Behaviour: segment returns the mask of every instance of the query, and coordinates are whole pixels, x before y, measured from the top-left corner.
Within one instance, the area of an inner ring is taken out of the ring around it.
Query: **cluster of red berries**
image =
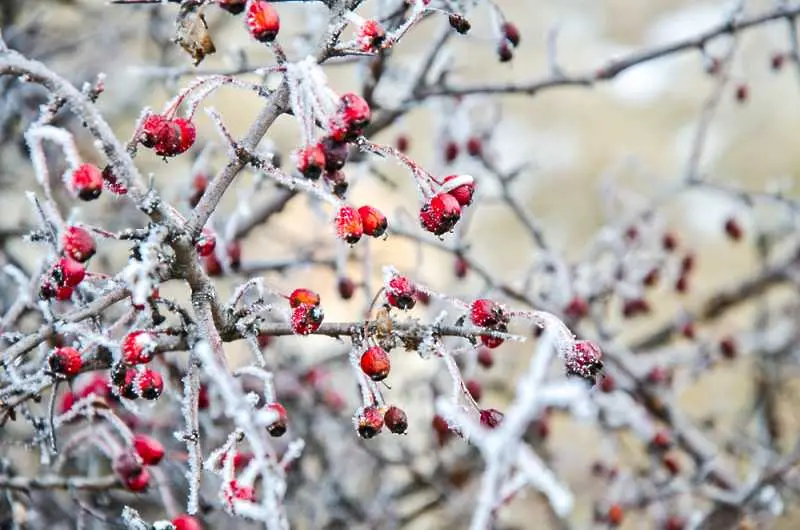
[[[365,99],[354,93],[346,93],[340,97],[337,111],[328,123],[328,136],[323,137],[318,143],[305,147],[296,153],[297,170],[306,178],[315,180],[324,175],[325,180],[331,185],[333,193],[340,197],[344,196],[348,187],[348,183],[342,170],[349,155],[349,143],[360,137],[371,118],[371,110]]]
[[[290,322],[292,330],[295,334],[306,335],[313,333],[319,328],[324,318],[324,313],[320,305],[320,298],[318,293],[304,288],[297,288],[288,297],[292,311]]]
[[[479,158],[483,156],[483,140],[477,136],[470,136],[465,145],[467,154],[472,157]],[[450,140],[445,143],[444,148],[444,159],[446,163],[451,164],[457,160],[461,152],[461,147],[456,141]]]
[[[470,304],[470,320],[476,326],[498,332],[507,332],[507,327],[510,320],[510,316],[502,306],[493,301],[486,299],[477,299]],[[503,344],[504,339],[498,337],[487,335],[481,335],[480,340],[487,348],[496,348]]]
[[[112,369],[112,380],[117,386],[120,395],[128,399],[134,399],[141,397],[150,400],[158,399],[163,390],[163,380],[161,375],[158,371],[142,365],[149,363],[157,352],[158,343],[155,335],[151,332],[143,330],[136,330],[127,334],[123,339],[121,347],[122,353],[122,359]]]
[[[407,415],[402,409],[393,405],[380,408],[373,405],[360,408],[353,420],[356,430],[361,438],[366,439],[372,438],[381,432],[385,425],[391,433],[398,434],[404,434],[407,430],[408,426]]]
[[[120,478],[127,489],[133,492],[143,492],[150,486],[150,474],[147,467],[158,465],[165,455],[165,447],[157,440],[147,435],[138,434],[133,437],[132,447],[124,450],[114,459],[113,466],[114,471]]]
[[[85,264],[96,252],[95,241],[88,231],[78,226],[69,226],[62,232],[60,244],[62,256],[43,277],[40,285],[39,294],[44,299],[54,298],[64,301],[70,299],[74,290],[84,279],[86,275]]]
[[[202,259],[203,266],[208,275],[213,277],[220,276],[223,271],[223,266],[218,257],[216,250],[216,238],[212,232],[204,230],[197,242],[196,250]],[[241,241],[232,241],[226,245],[225,252],[230,270],[237,271],[241,267],[242,253],[242,248]]]
[[[157,155],[164,157],[174,157],[187,151],[194,144],[196,137],[196,128],[190,119],[175,117],[171,118],[165,115],[157,114],[150,114],[144,119],[139,140],[146,148],[152,148]]]
[[[498,56],[501,62],[507,62],[513,59],[513,48],[516,48],[520,42],[520,34],[516,25],[507,21],[502,24],[500,28],[502,36],[497,50]]]
[[[422,227],[427,231],[439,236],[451,231],[460,219],[462,208],[471,204],[475,188],[474,179],[468,175],[451,175],[444,178],[440,190],[421,207],[419,217]]]
[[[366,205],[362,206],[357,210],[353,207],[346,205],[339,208],[335,217],[335,223],[337,235],[346,242],[351,245],[356,243],[365,235],[377,238],[384,235],[388,227],[388,223],[386,218],[380,211],[373,207]]]

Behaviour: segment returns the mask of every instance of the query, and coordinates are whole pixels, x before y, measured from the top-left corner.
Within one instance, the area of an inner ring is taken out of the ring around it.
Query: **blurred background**
[[[690,51],[643,64],[594,87],[561,87],[536,93],[468,97],[457,103],[434,98],[414,109],[374,139],[389,145],[406,136],[410,155],[433,174],[471,173],[479,182],[476,206],[453,240],[469,242],[471,256],[498,280],[520,286],[537,251],[500,196],[500,188],[464,150],[469,136],[487,135],[484,147],[505,170],[527,165],[512,188],[528,213],[538,221],[553,252],[575,263],[586,257],[602,226],[620,227],[658,199],[658,221],[696,255],[697,268],[688,293],[679,296],[667,282],[647,293],[653,312],[636,321],[609,318],[631,342],[703,305],[718,289],[735,284],[759,268],[756,234],[795,223],[793,210],[769,202],[750,208],[732,195],[699,187],[676,194],[671,191],[684,180],[703,113],[714,103],[698,168],[709,181],[761,193],[785,188],[792,198],[800,164],[796,128],[800,115],[800,67],[774,59],[790,52],[790,30],[783,20],[741,33],[725,84],[709,73],[710,59],[726,54],[730,38],[714,40],[703,55]],[[6,0],[0,8],[4,37],[10,46],[42,61],[78,85],[104,72],[106,89],[98,103],[126,142],[144,105],[158,110],[199,72],[213,72],[272,64],[270,52],[250,40],[240,20],[212,6],[205,12],[217,50],[195,69],[188,55],[170,42],[176,6],[120,6],[94,0],[17,2]],[[739,3],[686,0],[590,0],[529,1],[497,0],[502,12],[519,27],[522,38],[511,62],[499,63],[492,15],[485,5],[467,13],[473,27],[467,36],[454,36],[440,59],[451,68],[447,79],[456,85],[531,81],[551,75],[548,52],[566,74],[588,74],[614,58],[695,35],[725,20]],[[579,528],[591,527],[595,500],[608,493],[608,484],[587,478],[595,462],[626,457],[624,474],[647,466],[646,450],[622,433],[611,441],[591,424],[555,413],[540,448],[579,497],[574,518]],[[713,423],[708,435],[722,441],[750,431],[756,383],[753,357],[744,354],[699,376],[677,377],[676,392],[684,411],[699,424]],[[0,78],[0,229],[33,223],[30,207],[20,194],[36,187],[21,134],[35,116],[40,94]],[[302,197],[243,241],[244,262],[285,258],[311,251],[319,258],[337,256],[324,208]],[[484,292],[484,282],[473,273],[458,279],[453,256],[393,235],[370,244],[372,283],[381,282],[381,267],[390,264],[438,290],[467,299]],[[412,180],[403,168],[391,162],[377,162],[383,181],[364,169],[352,169],[352,203],[369,203],[388,213],[391,222],[416,230],[417,201]],[[422,447],[430,440],[431,392],[417,392],[415,383],[445,369],[408,353],[396,358],[390,394],[410,412],[409,437],[376,439],[376,445]],[[137,163],[164,195],[186,211],[192,176],[200,169],[212,175],[224,162],[225,149],[215,149],[202,165],[185,156],[165,163],[150,152],[140,152]],[[270,283],[287,291],[300,284],[321,292],[328,321],[358,320],[367,298],[360,290],[352,301],[341,301],[336,292],[336,272],[322,266],[265,275]],[[400,100],[404,73],[420,61],[444,20],[423,21],[394,50],[391,63],[398,67],[381,82],[375,99],[388,109]],[[529,362],[531,346],[509,343],[496,351],[494,369],[476,374],[485,388],[483,403],[501,410],[513,395],[515,377]],[[291,59],[297,59],[305,35],[326,23],[326,8],[316,3],[280,3],[281,41]],[[217,109],[235,138],[244,134],[263,103],[251,92],[223,87],[203,104]],[[109,198],[72,209],[72,218],[116,230],[142,219],[124,202]],[[540,498],[532,492],[516,499],[500,518],[504,528],[546,528],[549,523]],[[468,488],[408,528],[464,528],[461,516],[476,490]],[[265,202],[276,190],[268,187],[252,195],[253,175],[242,173],[212,223],[223,233],[229,213],[248,201]],[[743,304],[739,309],[698,328],[698,334],[712,342],[753,321],[759,304]],[[344,350],[328,339],[277,340],[280,354],[312,361]],[[297,126],[286,115],[277,121],[262,145],[281,154],[287,169],[299,140]],[[797,432],[797,375],[788,371],[780,383],[779,413],[786,433]],[[326,66],[331,88],[340,93],[360,88],[366,68],[363,63]],[[35,245],[16,240],[7,246],[9,258],[34,267],[42,257]],[[99,265],[115,271],[127,258],[125,246],[110,243],[100,253]],[[207,115],[198,113],[198,154],[206,142],[220,139]],[[736,244],[724,236],[724,222],[733,216],[741,224],[745,238]],[[800,519],[793,500],[775,528],[796,528]],[[774,8],[776,1],[744,1],[745,15]],[[461,154],[449,164],[442,153],[448,142],[459,144]],[[653,521],[628,518],[624,528],[651,528]],[[102,164],[88,139],[83,137],[83,155]],[[186,297],[185,286],[166,286],[166,296]],[[432,319],[438,307],[416,308],[418,317]],[[363,265],[353,262],[348,274],[363,279]],[[768,299],[784,300],[791,289],[769,292]],[[225,346],[232,359],[243,349],[235,344]],[[355,389],[345,398],[356,403]]]

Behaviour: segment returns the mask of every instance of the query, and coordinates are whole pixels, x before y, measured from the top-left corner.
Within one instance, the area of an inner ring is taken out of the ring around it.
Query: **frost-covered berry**
[[[345,205],[338,210],[335,218],[336,232],[339,238],[350,244],[354,244],[358,242],[364,233],[361,217],[355,208]]]
[[[356,429],[360,437],[366,439],[374,438],[382,429],[384,425],[384,420],[383,416],[378,408],[374,406],[367,406],[359,410],[355,418],[355,422]]]
[[[69,377],[73,377],[79,373],[82,365],[81,355],[79,351],[71,347],[59,347],[53,351],[49,359],[50,369],[54,372]]]
[[[267,404],[266,408],[277,413],[278,417],[267,429],[269,434],[274,437],[279,437],[286,433],[287,428],[288,416],[285,407],[277,402]]]
[[[422,227],[426,230],[436,235],[442,235],[452,230],[460,218],[461,214],[461,207],[457,199],[452,195],[448,193],[439,193],[421,208],[419,216]]]
[[[255,493],[255,489],[252,487],[239,485],[236,480],[233,480],[230,485],[231,492],[234,499],[246,501],[250,502],[254,502],[256,498]]]
[[[479,327],[494,328],[502,324],[507,324],[511,318],[500,304],[488,299],[476,299],[470,305],[470,319],[472,323]]]
[[[196,128],[191,120],[183,118],[170,118],[157,114],[150,114],[143,121],[142,130],[139,140],[145,147],[154,149],[157,155],[165,157],[173,157],[186,151],[193,145],[196,138]]]
[[[213,232],[209,228],[204,228],[195,243],[195,248],[199,256],[204,257],[210,256],[214,251],[216,247],[216,238]]]
[[[381,237],[385,232],[388,226],[388,223],[385,215],[375,208],[371,206],[366,205],[360,207],[358,210],[363,226],[363,232],[368,235],[374,237]]]
[[[156,439],[144,434],[136,434],[133,439],[133,447],[136,453],[141,459],[142,463],[145,465],[157,465],[163,458],[165,454],[165,447]]]
[[[175,118],[171,121],[179,128],[179,138],[178,149],[175,154],[180,154],[186,152],[194,143],[196,139],[196,128],[194,124],[191,120],[183,118]]]
[[[218,0],[217,4],[223,9],[234,15],[238,15],[244,11],[246,4],[246,0]]]
[[[364,22],[358,29],[356,36],[356,40],[361,51],[366,52],[375,52],[379,50],[386,37],[386,32],[382,25],[377,20],[369,19]]]
[[[136,330],[127,334],[123,339],[121,347],[123,361],[129,365],[144,364],[151,361],[158,345],[155,335],[149,331],[141,330]]]
[[[360,360],[360,366],[363,372],[374,381],[380,381],[386,378],[390,371],[390,359],[388,354],[384,349],[379,346],[372,346],[363,353]]]
[[[388,408],[384,414],[384,423],[389,430],[391,432],[395,434],[405,434],[408,427],[408,421],[406,413],[399,407],[393,405]]]
[[[325,150],[321,144],[311,145],[298,151],[296,155],[297,165],[297,170],[306,178],[314,180],[318,179],[321,175],[326,166]]]
[[[499,411],[495,409],[484,409],[480,411],[479,417],[480,423],[483,427],[490,429],[494,429],[499,426],[505,416]]]
[[[293,333],[301,335],[307,335],[316,331],[320,326],[324,318],[324,313],[321,307],[305,305],[301,305],[293,309],[290,322]]]
[[[402,310],[411,309],[415,306],[416,300],[416,291],[415,287],[407,277],[399,275],[394,275],[388,282],[386,286],[386,294],[387,302],[392,306]]]
[[[150,400],[155,400],[159,398],[163,390],[163,380],[161,374],[157,371],[150,369],[145,369],[138,375],[138,394],[145,399]]]
[[[76,168],[69,178],[68,185],[73,194],[83,201],[90,201],[98,198],[102,191],[104,181],[102,172],[97,166],[87,163],[83,163]]]
[[[288,296],[290,307],[295,308],[299,307],[302,305],[319,306],[320,302],[320,297],[318,293],[306,288],[297,288]]]
[[[568,374],[578,376],[594,384],[603,367],[602,353],[598,346],[589,341],[581,340],[574,343],[572,350],[565,358],[565,365]]]
[[[276,37],[280,29],[280,21],[278,13],[274,6],[269,2],[262,0],[251,0],[247,8],[246,19],[246,26],[252,37],[261,42],[272,42]]]
[[[69,226],[63,231],[61,239],[61,245],[65,254],[77,262],[84,262],[88,260],[95,254],[96,250],[95,242],[89,232],[82,228],[77,226]]]
[[[450,175],[444,178],[442,192],[446,192],[453,196],[461,207],[469,206],[472,201],[475,189],[475,182],[472,176],[465,174],[459,175]]]
[[[57,261],[52,270],[51,274],[52,278],[58,286],[73,288],[80,284],[85,277],[86,272],[84,266],[80,263],[69,257],[62,257]]]
[[[127,187],[120,181],[114,172],[112,165],[107,165],[102,172],[102,177],[107,188],[113,193],[119,195],[125,195],[128,191]]]
[[[368,125],[371,118],[371,111],[369,106],[365,99],[354,93],[346,93],[341,96],[336,115],[332,119],[329,125],[330,134],[332,139],[338,142],[343,142],[350,141],[362,134],[364,128]]]
[[[201,523],[194,517],[187,514],[181,514],[176,517],[171,521],[176,530],[203,530]]]

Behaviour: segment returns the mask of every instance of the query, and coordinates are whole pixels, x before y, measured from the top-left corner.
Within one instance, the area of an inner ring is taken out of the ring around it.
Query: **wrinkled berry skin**
[[[416,290],[414,286],[406,276],[395,275],[388,283],[386,287],[386,294],[387,302],[392,306],[402,310],[411,309],[415,306],[416,300]]]
[[[371,206],[366,205],[360,207],[358,210],[362,223],[364,233],[369,236],[376,237],[381,237],[386,231],[388,227],[388,223],[385,215],[375,208]]]
[[[69,226],[64,230],[61,240],[61,245],[65,254],[74,260],[82,263],[87,261],[95,254],[96,250],[95,242],[89,232],[82,228],[77,226]]]
[[[422,227],[435,235],[442,235],[452,230],[460,219],[461,213],[461,207],[457,199],[448,193],[439,193],[421,208],[419,216]]]
[[[321,324],[324,318],[324,311],[318,306],[301,305],[292,310],[291,322],[291,326],[293,333],[301,335],[307,335],[316,331]]]
[[[77,167],[71,176],[69,183],[74,194],[80,199],[84,201],[89,201],[97,199],[102,192],[104,180],[102,172],[96,165],[85,163]]]
[[[273,41],[278,35],[280,28],[280,19],[277,11],[271,3],[263,0],[254,0],[248,5],[246,16],[246,25],[252,37],[260,42],[268,43]]]
[[[71,347],[61,347],[54,350],[49,359],[49,364],[52,371],[67,377],[73,377],[79,373],[82,366],[82,362],[80,352]]]
[[[408,427],[407,413],[398,407],[391,405],[384,414],[384,423],[391,432],[395,434],[405,434]]]
[[[363,353],[360,360],[360,366],[363,372],[374,381],[382,381],[387,377],[390,371],[390,359],[388,353],[382,348],[378,346],[372,346]]]
[[[380,433],[384,425],[384,420],[383,416],[378,408],[374,406],[369,406],[363,408],[357,416],[355,421],[356,425],[356,429],[360,437],[364,439],[370,439]]]
[[[282,436],[286,433],[288,417],[286,410],[280,403],[274,402],[267,405],[267,409],[274,411],[278,414],[278,419],[267,428],[269,434],[274,437],[278,437]]]

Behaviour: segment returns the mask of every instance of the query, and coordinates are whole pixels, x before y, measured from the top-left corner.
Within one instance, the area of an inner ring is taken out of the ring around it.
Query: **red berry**
[[[779,53],[775,53],[771,56],[770,63],[772,70],[777,72],[781,70],[786,59],[786,55],[782,53],[778,52]]]
[[[432,427],[435,432],[437,437],[437,441],[440,446],[444,445],[452,435],[452,432],[448,423],[445,418],[439,415],[435,415],[432,420]]]
[[[407,152],[410,146],[408,137],[404,134],[402,134],[397,137],[396,142],[396,149],[403,153]]]
[[[373,438],[375,436],[381,431],[384,425],[384,419],[378,408],[374,406],[367,406],[360,410],[355,419],[355,423],[356,429],[360,437],[367,439]]]
[[[405,434],[408,427],[407,415],[403,410],[393,405],[391,405],[384,414],[384,422],[389,431],[395,434]]]
[[[499,426],[505,416],[499,411],[495,409],[484,409],[480,411],[479,419],[480,417],[480,424],[484,427],[490,429],[494,429]]]
[[[332,126],[332,135],[335,140],[340,141],[349,141],[360,135],[368,124],[371,118],[371,111],[369,106],[365,99],[354,93],[346,93],[341,96],[338,110]]]
[[[738,221],[734,218],[728,218],[725,223],[724,228],[726,233],[730,239],[734,241],[740,241],[743,235],[743,230],[741,226]]]
[[[212,253],[212,254],[207,256],[203,258],[202,263],[204,269],[209,276],[214,277],[222,275],[222,265],[216,255]]]
[[[186,152],[194,144],[196,137],[196,127],[191,120],[183,118],[175,118],[171,121],[178,127],[179,133],[178,150],[173,154],[180,154]]]
[[[448,141],[445,146],[444,153],[445,163],[451,163],[455,161],[459,154],[459,147],[457,143],[453,141]]]
[[[687,339],[692,340],[695,338],[696,334],[695,328],[693,322],[690,321],[685,323],[680,327],[680,331],[683,336]]]
[[[642,280],[642,284],[648,287],[653,287],[657,285],[660,275],[659,269],[653,268],[644,276]]]
[[[461,207],[457,199],[452,195],[448,193],[439,193],[421,208],[419,216],[422,226],[428,231],[436,235],[442,235],[452,230],[460,218],[461,214]]]
[[[360,366],[363,372],[374,381],[380,381],[384,379],[388,376],[390,369],[390,359],[388,353],[382,348],[378,346],[372,346],[363,353],[360,362]]]
[[[467,390],[473,399],[477,402],[479,402],[482,396],[482,385],[478,381],[474,379],[470,379],[465,383]]]
[[[165,454],[165,447],[156,439],[144,434],[135,434],[133,441],[133,447],[135,451],[141,459],[144,465],[157,465],[163,458]]]
[[[510,320],[510,318],[502,306],[491,300],[487,299],[476,299],[470,305],[470,319],[472,323],[479,327],[490,328],[495,328],[501,325],[507,324]]]
[[[76,394],[68,390],[62,395],[62,397],[58,409],[59,413],[63,414],[71,409],[77,400]]]
[[[171,521],[176,530],[203,530],[201,523],[194,517],[187,514],[181,514],[175,518]],[[242,8],[244,7],[244,3],[242,3]]]
[[[194,178],[192,184],[191,195],[189,198],[189,203],[192,208],[196,207],[207,189],[208,183],[208,177],[202,173],[198,173]]]
[[[648,382],[655,384],[660,384],[669,382],[670,378],[670,374],[668,370],[663,367],[659,366],[653,366],[646,376]]]
[[[468,138],[467,145],[467,151],[470,156],[475,157],[480,157],[482,154],[482,140],[478,137],[473,137]]]
[[[82,365],[81,353],[72,347],[59,347],[53,351],[49,359],[49,364],[52,371],[67,377],[73,377],[79,373]]]
[[[335,218],[336,231],[338,236],[350,245],[357,243],[363,234],[363,224],[359,214],[352,206],[344,206],[339,209]]]
[[[454,273],[457,278],[461,279],[465,278],[469,270],[469,266],[466,260],[461,256],[457,256],[454,263]]]
[[[196,136],[196,128],[190,120],[183,118],[169,119],[162,115],[152,114],[146,117],[143,123],[140,141],[145,147],[153,148],[157,155],[167,157],[175,156],[188,150],[194,143]]]
[[[665,451],[669,449],[672,445],[672,440],[670,435],[668,431],[661,429],[656,432],[653,437],[649,444],[651,449],[655,451]]]
[[[252,0],[249,4],[246,15],[246,25],[252,37],[261,42],[270,42],[275,39],[280,29],[280,21],[278,13],[274,6],[269,2],[262,0]]]
[[[388,226],[387,219],[380,211],[373,207],[366,205],[359,208],[358,211],[362,224],[364,233],[369,236],[376,237],[381,237],[385,232]]]
[[[306,178],[314,180],[318,179],[321,175],[326,166],[326,159],[324,150],[322,144],[316,144],[304,148],[298,151],[296,155],[297,163],[297,170]]]
[[[620,526],[624,518],[624,511],[620,504],[614,502],[609,508],[607,514],[607,521],[610,526]]]
[[[380,23],[375,20],[370,19],[365,21],[357,30],[356,40],[362,52],[375,52],[379,50],[386,36],[385,30]]]
[[[138,473],[130,475],[124,478],[125,487],[130,491],[135,492],[143,492],[149,487],[150,475],[146,468],[142,468]]]
[[[737,346],[735,341],[733,337],[727,336],[722,339],[719,344],[720,351],[725,359],[732,359],[736,357],[737,353]]]
[[[399,275],[394,275],[389,281],[386,286],[386,294],[387,302],[392,306],[402,310],[408,309],[412,309],[416,303],[415,296],[417,292],[414,286],[407,277]]]
[[[662,240],[662,246],[666,252],[670,252],[676,249],[678,245],[677,237],[671,232],[664,233]]]
[[[209,391],[206,385],[202,384],[199,389],[198,394],[198,409],[203,410],[208,409],[210,405]]]
[[[148,114],[143,121],[141,134],[139,140],[145,148],[154,148],[158,142],[163,141],[163,137],[170,133],[166,130],[168,119],[159,114]]]
[[[52,271],[52,276],[55,281],[56,285],[66,287],[74,288],[84,280],[86,271],[83,265],[69,257],[61,257],[56,263]]]
[[[513,52],[511,48],[505,40],[498,45],[497,51],[500,62],[510,62],[513,58]]]
[[[244,453],[236,451],[233,457],[233,465],[236,472],[240,471],[251,461],[253,457],[253,453]]]
[[[473,177],[469,175],[464,174],[460,175],[450,175],[444,178],[443,182],[442,191],[448,193],[453,196],[461,207],[469,206],[472,201],[475,189],[475,185]]]
[[[680,517],[673,515],[664,520],[663,530],[684,530],[686,526],[685,521]]]
[[[602,353],[598,346],[590,341],[581,340],[574,343],[571,353],[566,357],[565,364],[567,374],[577,376],[594,383],[603,368]]]
[[[278,417],[267,429],[269,434],[274,437],[279,437],[286,433],[288,417],[285,407],[277,402],[267,404],[266,408],[277,413]]]
[[[292,310],[291,323],[293,333],[301,335],[307,335],[312,333],[318,329],[324,318],[324,313],[322,309],[317,306],[302,305]]]
[[[650,308],[649,304],[646,300],[639,298],[635,299],[629,299],[624,302],[622,311],[625,318],[631,318],[641,314],[646,314],[650,312]]]
[[[159,372],[151,369],[145,369],[138,375],[138,394],[145,399],[150,400],[158,399],[163,390],[163,379]]]
[[[69,226],[64,231],[62,235],[61,245],[65,254],[74,260],[80,262],[84,262],[90,259],[95,254],[96,249],[94,240],[87,230],[77,226]]]
[[[609,374],[605,374],[603,378],[600,381],[600,388],[603,392],[608,393],[613,392],[616,388],[616,382],[614,378]]]
[[[585,298],[578,296],[574,296],[570,301],[564,311],[566,316],[575,320],[583,318],[587,316],[589,311],[589,305]]]
[[[484,347],[478,348],[477,359],[478,364],[484,368],[484,369],[488,369],[492,367],[494,363],[494,358],[492,353],[489,348]]]
[[[123,361],[130,365],[140,364],[144,364],[151,361],[158,345],[156,337],[153,333],[143,330],[136,330],[127,334],[124,338],[121,345]]]
[[[674,454],[667,454],[662,457],[662,463],[669,473],[673,476],[678,475],[681,469],[680,464],[677,458]]]
[[[117,176],[114,174],[112,166],[108,165],[102,170],[102,176],[106,187],[113,193],[120,195],[125,195],[128,191],[126,186],[118,180]]]
[[[237,240],[233,240],[226,246],[226,250],[229,263],[230,266],[233,271],[237,271],[241,267],[242,247],[241,242]]]
[[[688,291],[688,278],[686,274],[682,274],[676,281],[675,286],[675,290],[679,293],[684,293]]]
[[[246,6],[246,0],[218,0],[217,4],[223,9],[234,15],[237,15],[243,12]],[[180,528],[175,530],[181,530]]]
[[[69,181],[69,186],[72,192],[80,199],[84,201],[90,201],[98,198],[102,191],[104,181],[102,172],[97,166],[87,163],[83,163],[76,168],[72,174]]]
[[[516,25],[510,22],[506,22],[501,25],[501,30],[506,39],[515,47],[519,46],[520,40],[520,34],[518,29]]]
[[[216,237],[210,229],[204,228],[201,233],[201,234],[195,243],[195,248],[199,256],[204,257],[210,256],[214,252],[216,245]]]
[[[319,294],[309,289],[303,288],[296,289],[290,294],[289,299],[290,307],[296,308],[302,305],[315,306],[319,306],[320,302],[320,298]]]
[[[347,144],[336,140],[331,137],[325,137],[319,144],[323,150],[325,162],[325,170],[329,172],[335,172],[343,168],[347,160],[349,153],[349,148]]]
[[[744,84],[739,84],[736,88],[735,95],[737,102],[741,103],[745,103],[749,98],[749,89],[748,85]]]
[[[351,278],[347,277],[343,277],[338,280],[337,284],[337,288],[340,296],[343,300],[347,300],[351,299],[354,294],[355,288],[355,284]]]
[[[230,484],[232,494],[235,499],[251,502],[255,502],[255,491],[253,487],[246,486],[242,486],[238,485],[237,481],[233,480]]]

